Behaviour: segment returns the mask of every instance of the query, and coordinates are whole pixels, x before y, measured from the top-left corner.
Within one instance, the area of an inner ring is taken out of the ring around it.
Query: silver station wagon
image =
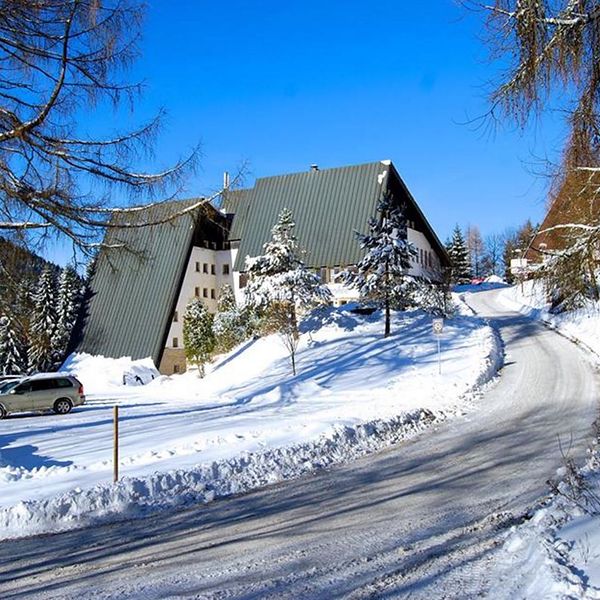
[[[52,410],[58,414],[68,414],[74,406],[79,406],[85,404],[85,398],[83,386],[74,376],[54,373],[52,374],[38,374],[22,378],[16,381],[4,382],[0,384],[0,419],[11,413]]]

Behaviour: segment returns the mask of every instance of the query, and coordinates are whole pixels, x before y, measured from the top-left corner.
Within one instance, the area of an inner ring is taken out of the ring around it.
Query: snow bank
[[[288,357],[277,335],[262,338],[236,349],[201,380],[193,373],[156,379],[151,385],[132,387],[119,385],[119,374],[132,368],[132,362],[83,357],[68,364],[98,394],[91,394],[87,405],[65,417],[50,416],[3,420],[1,480],[4,492],[0,498],[0,537],[7,538],[54,531],[145,515],[168,508],[185,506],[247,491],[347,461],[411,437],[450,416],[463,414],[474,405],[478,387],[493,377],[502,360],[501,342],[491,328],[473,316],[460,316],[447,321],[442,342],[442,376],[437,373],[437,343],[431,332],[431,317],[419,311],[394,314],[392,337],[383,338],[382,312],[362,316],[344,308],[317,312],[303,322],[297,359],[298,376],[291,377]],[[121,481],[111,484],[111,409],[114,404],[121,405]]]
[[[547,300],[543,285],[540,281],[524,281],[522,286],[516,286],[508,288],[500,294],[499,299],[508,307],[514,309],[531,318],[542,321],[570,339],[585,346],[600,357],[600,303],[589,302],[585,307],[577,310],[556,314],[550,313],[550,305]]]
[[[543,500],[524,523],[511,529],[504,537],[504,544],[491,579],[498,581],[497,589],[492,589],[492,596],[500,598],[525,597],[555,599],[569,598],[576,599],[600,599],[600,472],[598,468],[600,464],[596,447],[592,452],[591,458],[579,474],[582,478],[584,489],[574,490],[565,480],[566,471],[563,467],[556,472],[560,494]]]
[[[73,353],[67,359],[60,370],[76,376],[84,386],[85,392],[95,394],[109,391],[114,388],[120,388],[124,385],[141,385],[149,383],[160,376],[151,358],[132,360],[130,356],[117,359],[109,358],[102,356],[95,356],[85,353]]]
[[[442,412],[434,414],[426,410],[418,410],[387,421],[375,421],[355,426],[335,426],[330,433],[313,442],[259,452],[251,453],[191,469],[156,473],[146,478],[126,477],[114,485],[98,485],[86,490],[76,489],[58,497],[38,502],[22,502],[0,512],[1,538],[19,537],[49,531],[58,531],[105,522],[145,516],[163,509],[209,502],[217,498],[242,493],[281,481],[302,476],[313,471],[349,461],[411,437],[445,416]]]

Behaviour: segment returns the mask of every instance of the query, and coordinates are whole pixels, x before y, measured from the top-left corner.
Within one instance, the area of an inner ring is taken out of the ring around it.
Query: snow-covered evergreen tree
[[[212,327],[213,325],[213,315],[209,313],[202,301],[198,298],[193,298],[187,306],[183,318],[183,333],[184,347],[186,358],[196,364],[200,377],[204,377],[205,371],[204,366],[209,361],[215,346],[215,341]]]
[[[55,355],[52,341],[56,328],[57,321],[56,308],[56,286],[54,269],[47,265],[42,271],[38,285],[33,297],[34,306],[31,318],[29,336],[30,340],[29,355],[29,372],[41,371],[50,371],[55,365]]]
[[[457,223],[454,229],[451,240],[447,244],[446,248],[451,264],[451,282],[454,284],[461,284],[470,283],[472,277],[471,266],[471,262],[468,248],[461,230]]]
[[[12,320],[8,316],[4,315],[0,317],[0,374],[5,375],[20,374],[25,372],[25,349],[21,338],[16,329]]]
[[[283,209],[272,231],[272,239],[263,245],[263,255],[255,257],[246,257],[245,269],[248,276],[248,284],[245,290],[247,304],[264,311],[267,317],[273,317],[273,325],[277,331],[286,331],[285,336],[290,332],[294,338],[298,339],[298,326],[297,313],[299,309],[305,309],[330,300],[331,294],[328,288],[320,282],[320,278],[306,267],[300,258],[298,243],[294,233],[295,225],[291,210]],[[291,351],[292,368],[295,375],[295,358]],[[286,318],[288,324],[284,327]],[[281,315],[286,315],[284,320]]]
[[[63,361],[66,355],[74,326],[77,320],[81,304],[83,286],[82,282],[73,266],[67,266],[61,272],[59,280],[56,317],[56,327],[51,341],[55,356],[55,368],[59,368]]]
[[[246,338],[248,333],[241,310],[236,304],[235,295],[230,285],[224,284],[220,291],[217,308],[217,312],[214,317],[213,326],[213,331],[215,338],[215,349],[219,352],[227,352]]]
[[[359,243],[365,251],[365,255],[357,266],[357,273],[347,272],[343,276],[347,284],[358,289],[361,297],[376,302],[385,309],[385,337],[389,336],[391,331],[390,311],[393,306],[402,307],[410,304],[410,298],[419,284],[417,280],[407,274],[410,267],[410,257],[416,254],[414,247],[407,239],[407,223],[402,210],[395,202],[391,194],[387,193],[382,198],[377,206],[378,217],[369,220],[369,235],[358,234]]]
[[[246,257],[246,270],[248,277],[248,284],[245,291],[247,301],[254,306],[265,307],[274,303],[288,303],[299,309],[328,301],[331,296],[329,289],[322,284],[318,276],[307,268],[299,257],[298,242],[294,233],[295,224],[291,212],[285,208],[279,216],[278,223],[272,228],[272,239],[263,246],[264,254],[256,257]]]

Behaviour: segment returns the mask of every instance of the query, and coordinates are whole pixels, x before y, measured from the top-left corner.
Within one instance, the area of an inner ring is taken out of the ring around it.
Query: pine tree
[[[227,352],[247,338],[248,334],[241,311],[237,305],[235,299],[235,295],[230,285],[224,284],[220,291],[216,314],[213,323],[213,331],[215,338],[215,349],[219,352]]]
[[[290,353],[293,374],[296,375],[295,360],[295,344],[289,342],[299,340],[297,310],[306,309],[329,300],[331,296],[329,289],[322,284],[318,276],[307,268],[299,257],[299,246],[294,232],[295,226],[291,210],[283,209],[271,233],[273,238],[263,246],[263,255],[255,257],[246,257],[246,270],[248,277],[248,284],[245,290],[246,300],[249,305],[264,311],[276,330],[280,332]]]
[[[25,351],[22,340],[17,332],[11,319],[4,314],[0,319],[0,374],[5,375],[20,374],[25,371]]]
[[[55,357],[55,367],[59,368],[63,361],[67,352],[73,329],[77,320],[81,304],[83,285],[73,266],[67,266],[62,271],[59,279],[56,320],[56,326],[51,341]]]
[[[213,323],[213,315],[209,313],[205,306],[199,298],[195,298],[190,301],[186,308],[183,319],[183,335],[185,354],[187,358],[196,364],[200,378],[205,376],[205,364],[209,361],[215,346],[215,341],[212,327]]]
[[[46,266],[43,270],[33,298],[34,306],[30,326],[29,372],[48,371],[54,367],[55,359],[52,341],[55,332],[57,320],[56,313],[56,287],[54,270],[50,266]]]
[[[446,247],[451,265],[451,282],[454,284],[463,284],[470,283],[471,279],[471,263],[468,249],[460,227],[457,224],[454,229],[451,240]]]
[[[362,248],[367,252],[357,266],[358,273],[346,273],[344,278],[347,284],[358,289],[361,297],[375,301],[385,309],[385,338],[391,334],[391,323],[390,312],[392,307],[405,307],[419,283],[408,274],[411,256],[416,254],[414,247],[407,239],[407,223],[402,210],[395,202],[391,194],[387,193],[380,201],[377,208],[378,217],[370,219],[369,224],[370,234],[358,234],[358,239]]]

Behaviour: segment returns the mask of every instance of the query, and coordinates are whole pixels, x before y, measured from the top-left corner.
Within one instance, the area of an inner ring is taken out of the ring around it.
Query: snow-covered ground
[[[384,340],[381,313],[361,317],[345,307],[326,311],[305,320],[297,358],[298,375],[293,378],[285,350],[277,335],[246,343],[216,363],[203,380],[192,373],[170,377],[157,377],[145,386],[122,386],[123,371],[146,380],[153,375],[147,364],[131,364],[81,356],[68,366],[83,380],[89,403],[66,416],[46,415],[13,416],[0,423],[0,535],[5,538],[70,528],[92,523],[142,515],[168,507],[208,501],[300,475],[374,451],[419,432],[436,420],[462,413],[473,405],[473,390],[492,377],[501,363],[501,349],[494,331],[479,319],[464,314],[447,321],[442,340],[442,375],[438,374],[437,346],[430,316],[418,311],[393,315],[393,335]],[[112,484],[112,407],[120,406],[120,482]]]
[[[544,500],[525,523],[513,529],[507,536],[498,566],[498,579],[504,582],[506,597],[510,597],[513,592],[521,597],[552,598],[600,598],[600,459],[599,436],[597,431],[586,465],[578,471],[565,467],[556,471],[555,484],[559,492]],[[542,321],[598,356],[595,360],[600,360],[600,304],[590,303],[585,308],[560,314],[552,314],[541,283],[526,280],[523,285],[508,288],[499,295],[505,305],[533,318]],[[563,451],[568,458],[568,442]]]

